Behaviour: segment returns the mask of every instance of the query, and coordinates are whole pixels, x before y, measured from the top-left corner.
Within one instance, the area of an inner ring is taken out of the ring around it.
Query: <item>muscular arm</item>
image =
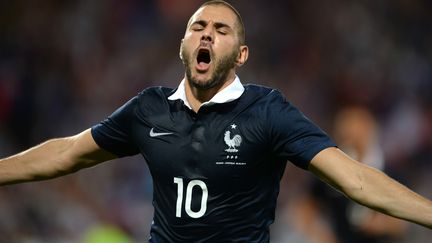
[[[317,154],[310,163],[309,170],[323,180],[345,194],[348,197],[361,204],[392,216],[410,221],[427,227],[432,229],[432,201],[429,200],[417,194],[386,175],[380,171],[360,163],[352,159],[337,148],[328,148]]]
[[[95,142],[91,134],[90,129],[74,136],[49,140],[39,145],[20,153],[4,159],[0,159],[0,185],[11,184],[22,182],[49,179],[75,172],[81,169],[93,166],[99,163],[115,158],[115,156],[101,149]]]

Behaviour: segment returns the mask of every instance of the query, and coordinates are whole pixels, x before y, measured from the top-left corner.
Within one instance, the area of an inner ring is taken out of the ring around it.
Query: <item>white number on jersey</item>
[[[187,185],[186,191],[185,206],[185,210],[188,215],[193,218],[198,218],[202,217],[205,213],[207,208],[208,190],[206,185],[203,181],[199,180],[191,180]],[[182,178],[174,177],[174,183],[177,184],[177,191],[178,197],[177,195],[176,210],[176,217],[181,217],[182,209],[184,184]],[[195,185],[201,188],[202,192],[201,205],[199,210],[195,212],[191,208],[192,196],[192,192]]]

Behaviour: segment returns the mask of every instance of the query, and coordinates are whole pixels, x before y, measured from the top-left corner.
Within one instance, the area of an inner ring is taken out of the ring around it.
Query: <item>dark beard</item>
[[[195,88],[202,90],[207,90],[217,86],[223,83],[226,79],[228,75],[230,70],[235,67],[236,60],[238,55],[238,49],[234,50],[230,55],[225,56],[218,60],[215,65],[215,69],[210,79],[205,82],[200,82],[192,77],[192,67],[191,63],[190,56],[186,54],[184,49],[182,48],[183,63],[185,66],[186,72],[186,76],[189,82],[189,84]],[[212,61],[216,61],[213,56]],[[193,55],[194,57],[197,55]]]

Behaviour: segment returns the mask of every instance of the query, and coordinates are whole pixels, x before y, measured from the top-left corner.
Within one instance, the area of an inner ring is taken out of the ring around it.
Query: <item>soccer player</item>
[[[352,159],[341,151],[322,130],[309,120],[276,90],[255,85],[243,85],[235,71],[248,60],[248,48],[245,44],[244,27],[239,13],[225,1],[210,1],[202,5],[190,18],[180,46],[180,57],[185,67],[185,75],[177,89],[158,87],[147,88],[129,101],[102,122],[74,136],[50,140],[28,150],[0,161],[0,184],[7,184],[53,178],[120,157],[141,154],[147,162],[154,182],[153,204],[155,211],[149,242],[269,242],[269,226],[273,223],[280,181],[287,161],[311,172],[357,202],[390,215],[432,228],[432,202],[408,189],[384,174]]]

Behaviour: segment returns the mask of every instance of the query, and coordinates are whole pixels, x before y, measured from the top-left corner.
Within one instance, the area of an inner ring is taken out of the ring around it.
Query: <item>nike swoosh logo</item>
[[[154,132],[154,128],[152,128],[149,133],[150,137],[157,137],[162,136],[171,135],[174,133],[167,133],[163,132],[163,133]]]

